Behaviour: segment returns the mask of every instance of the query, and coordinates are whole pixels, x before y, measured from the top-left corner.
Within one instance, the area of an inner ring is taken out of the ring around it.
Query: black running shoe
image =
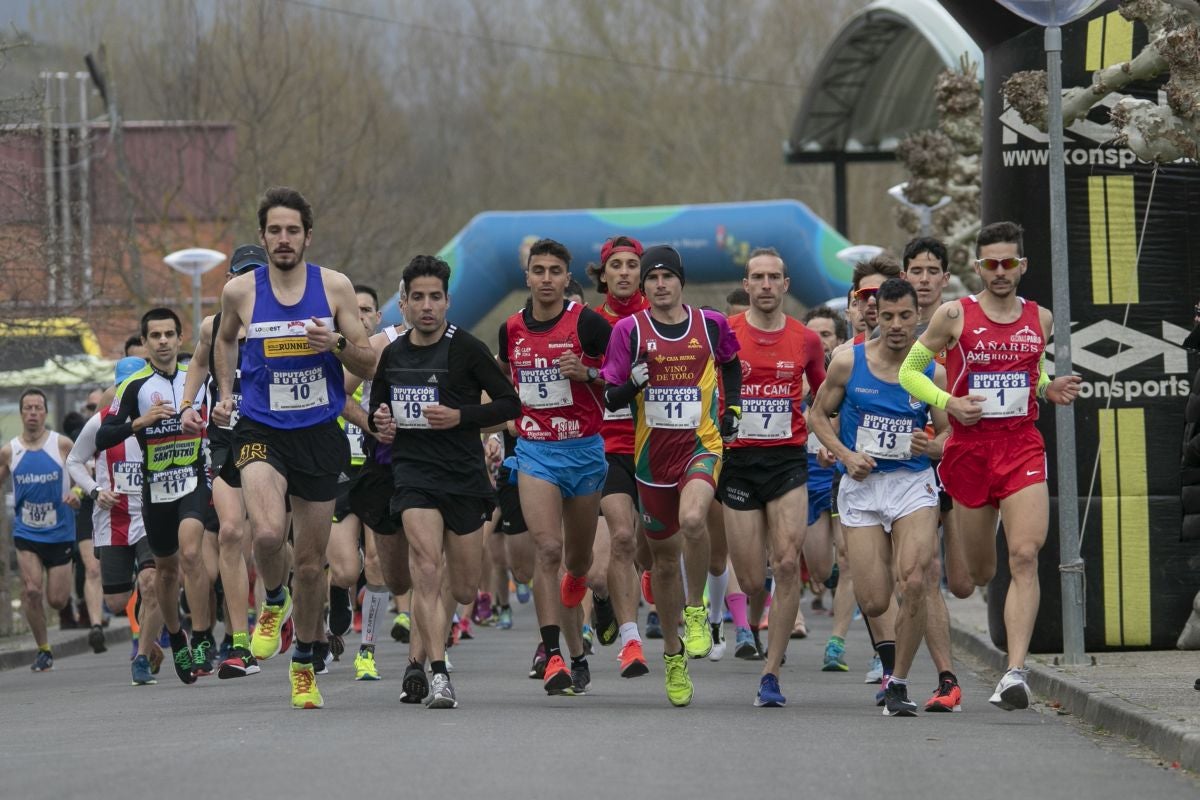
[[[192,684],[196,682],[196,676],[193,670],[194,665],[193,660],[193,655],[190,646],[185,646],[177,650],[173,650],[173,663],[178,677],[185,684]]]
[[[595,595],[594,599],[593,628],[600,644],[604,646],[612,645],[617,639],[619,634],[619,628],[610,598],[602,598]]]
[[[591,679],[589,666],[586,660],[581,660],[577,662],[572,661],[570,672],[571,674],[571,693],[575,695],[581,695],[586,694],[590,686]]]
[[[325,675],[329,673],[328,666],[333,659],[329,643],[322,641],[313,642],[313,660],[314,674],[319,675]]]
[[[399,700],[403,703],[412,704],[420,704],[429,693],[429,683],[423,665],[416,662],[410,661],[404,673],[402,680],[402,693]]]
[[[885,690],[883,716],[900,716],[911,717],[917,714],[917,704],[909,699],[907,693],[907,686],[891,680]]]
[[[92,648],[94,653],[99,654],[107,651],[103,629],[100,625],[93,625],[88,635],[88,643]]]
[[[212,651],[213,641],[205,638],[198,638],[193,644],[192,649],[193,671],[196,677],[212,676],[214,669]]]
[[[331,585],[329,591],[329,628],[332,633],[341,636],[346,635],[351,629],[353,621],[353,610],[348,590],[339,586]]]

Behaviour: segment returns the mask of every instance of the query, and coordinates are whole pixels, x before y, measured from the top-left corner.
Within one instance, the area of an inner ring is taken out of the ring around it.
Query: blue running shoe
[[[762,676],[754,705],[758,707],[782,707],[786,705],[786,699],[781,692],[778,678],[774,675],[769,673]]]
[[[647,616],[647,621],[645,630],[647,639],[662,639],[663,635],[659,617],[656,611],[650,611]]]
[[[132,686],[154,685],[158,682],[151,671],[150,663],[148,657],[143,655],[135,657],[131,665],[132,681]]]
[[[831,638],[827,643],[824,655],[822,670],[826,672],[843,671],[849,671],[849,667],[844,660],[845,649],[844,644]]]
[[[875,697],[876,706],[880,707],[884,707],[886,702],[888,685],[890,685],[892,676],[886,673],[881,677],[880,689],[876,692]]]
[[[510,630],[513,626],[512,613],[510,608],[505,607],[500,610],[497,627],[502,630]]]
[[[735,656],[740,659],[751,660],[758,660],[760,656],[751,631],[747,628],[737,627],[735,635]]]
[[[528,583],[516,583],[516,593],[519,604],[525,604],[529,602],[532,596],[531,589]]]

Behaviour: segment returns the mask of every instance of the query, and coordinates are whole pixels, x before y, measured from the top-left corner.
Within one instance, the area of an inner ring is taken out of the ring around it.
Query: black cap
[[[256,268],[267,265],[267,255],[265,249],[258,245],[248,244],[237,247],[231,259],[229,273],[234,275],[238,275]]]
[[[665,269],[675,274],[679,279],[681,284],[685,283],[684,271],[680,254],[673,247],[666,245],[655,245],[646,249],[641,256],[641,283],[643,284],[649,272],[655,269]]]

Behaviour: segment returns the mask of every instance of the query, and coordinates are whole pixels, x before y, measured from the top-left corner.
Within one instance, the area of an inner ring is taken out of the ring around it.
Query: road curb
[[[70,656],[93,652],[87,641],[89,630],[81,629],[74,635],[52,643],[52,649],[55,660]],[[28,669],[35,659],[37,652],[36,646],[32,645],[24,648],[0,652],[0,671],[21,668]],[[116,644],[128,643],[131,639],[130,627],[125,626],[112,626],[105,629],[105,642],[110,648]]]
[[[1178,762],[1181,767],[1200,772],[1200,733],[1159,712],[1134,704],[1107,690],[1087,684],[1053,666],[1030,661],[1028,682],[1031,690],[1042,698],[1059,703],[1062,709],[1083,721],[1117,735],[1136,740],[1153,750],[1169,762]],[[969,654],[997,672],[1003,672],[1008,666],[1007,655],[998,649],[985,636],[951,622],[951,640],[955,649]]]

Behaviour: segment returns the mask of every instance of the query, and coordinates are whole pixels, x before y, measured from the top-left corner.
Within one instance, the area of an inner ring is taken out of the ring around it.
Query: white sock
[[[381,620],[387,609],[390,597],[390,593],[386,587],[368,585],[365,589],[363,601],[362,618],[361,645],[373,647],[376,643],[378,629]]]
[[[619,625],[619,635],[622,647],[633,641],[642,642],[636,621]]]
[[[719,624],[723,621],[724,611],[724,600],[729,581],[729,569],[728,564],[720,575],[709,574],[707,578],[707,586],[710,606],[709,611],[709,624]]]

